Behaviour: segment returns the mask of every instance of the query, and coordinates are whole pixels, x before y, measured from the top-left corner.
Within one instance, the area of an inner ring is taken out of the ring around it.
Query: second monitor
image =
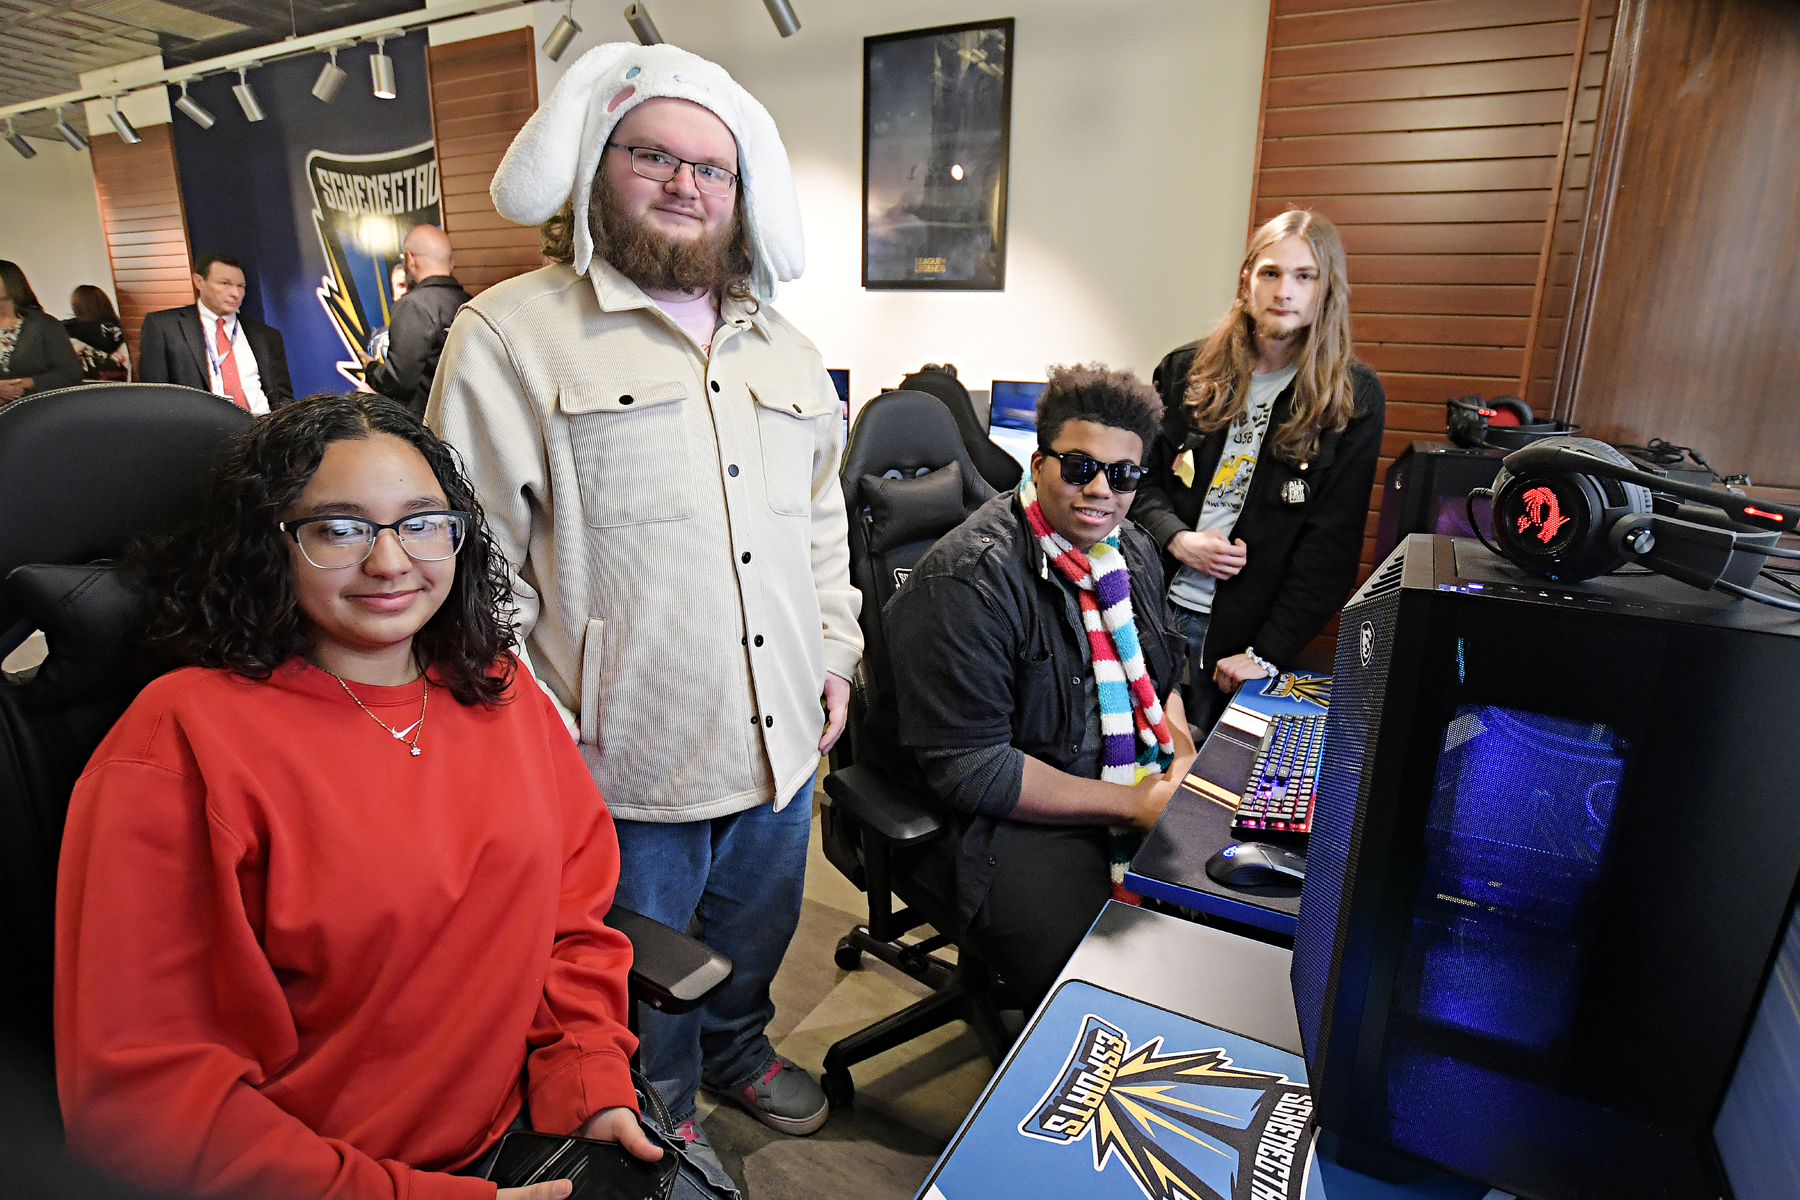
[[[989,414],[989,438],[1029,471],[1031,454],[1037,448],[1036,415],[1037,400],[1046,383],[995,379],[991,384]]]

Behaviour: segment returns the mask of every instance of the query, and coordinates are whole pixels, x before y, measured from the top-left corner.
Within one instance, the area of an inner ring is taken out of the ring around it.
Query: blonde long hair
[[[1241,268],[1237,296],[1196,354],[1188,376],[1185,402],[1198,428],[1209,433],[1232,423],[1248,404],[1250,378],[1257,360],[1253,320],[1247,312],[1251,273],[1259,256],[1270,246],[1291,236],[1307,240],[1319,269],[1322,288],[1313,322],[1301,333],[1293,400],[1287,420],[1271,434],[1268,443],[1276,457],[1304,465],[1317,453],[1320,433],[1344,429],[1355,410],[1350,370],[1355,361],[1349,322],[1349,292],[1344,249],[1334,223],[1316,211],[1292,209],[1263,224],[1252,236]]]

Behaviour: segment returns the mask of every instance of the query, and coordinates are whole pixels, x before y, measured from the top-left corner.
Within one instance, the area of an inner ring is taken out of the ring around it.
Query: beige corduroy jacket
[[[577,729],[581,751],[613,814],[624,819],[671,822],[706,819],[793,797],[817,766],[824,673],[850,678],[860,657],[859,594],[849,581],[845,510],[838,474],[843,442],[838,400],[817,349],[774,311],[726,302],[710,356],[626,277],[598,259],[585,278],[558,264],[494,285],[465,306],[449,331],[426,422],[460,452],[512,573],[522,640],[540,680]]]

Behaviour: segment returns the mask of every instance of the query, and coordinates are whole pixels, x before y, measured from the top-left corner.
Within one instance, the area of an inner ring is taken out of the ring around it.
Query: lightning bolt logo
[[[1282,1075],[1236,1068],[1222,1048],[1163,1054],[1161,1037],[1132,1048],[1123,1030],[1089,1013],[1057,1080],[1018,1127],[1025,1136],[1065,1145],[1090,1138],[1094,1170],[1102,1173],[1116,1160],[1148,1200],[1292,1200],[1301,1194],[1305,1156],[1312,1135],[1310,1090]]]
[[[1263,695],[1279,698],[1289,698],[1313,704],[1323,709],[1329,706],[1332,683],[1331,677],[1315,677],[1302,678],[1290,672],[1282,672],[1265,690]]]

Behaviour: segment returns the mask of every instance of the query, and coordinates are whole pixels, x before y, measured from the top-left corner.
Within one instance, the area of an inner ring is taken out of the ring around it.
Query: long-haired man
[[[1207,338],[1180,347],[1164,358],[1153,379],[1165,402],[1165,415],[1132,516],[1163,546],[1173,615],[1190,642],[1186,701],[1190,719],[1206,729],[1236,686],[1288,666],[1340,607],[1354,582],[1384,421],[1385,395],[1376,374],[1357,359],[1352,348],[1345,254],[1336,229],[1325,216],[1292,209],[1264,224],[1253,234],[1241,268],[1236,296]]]

